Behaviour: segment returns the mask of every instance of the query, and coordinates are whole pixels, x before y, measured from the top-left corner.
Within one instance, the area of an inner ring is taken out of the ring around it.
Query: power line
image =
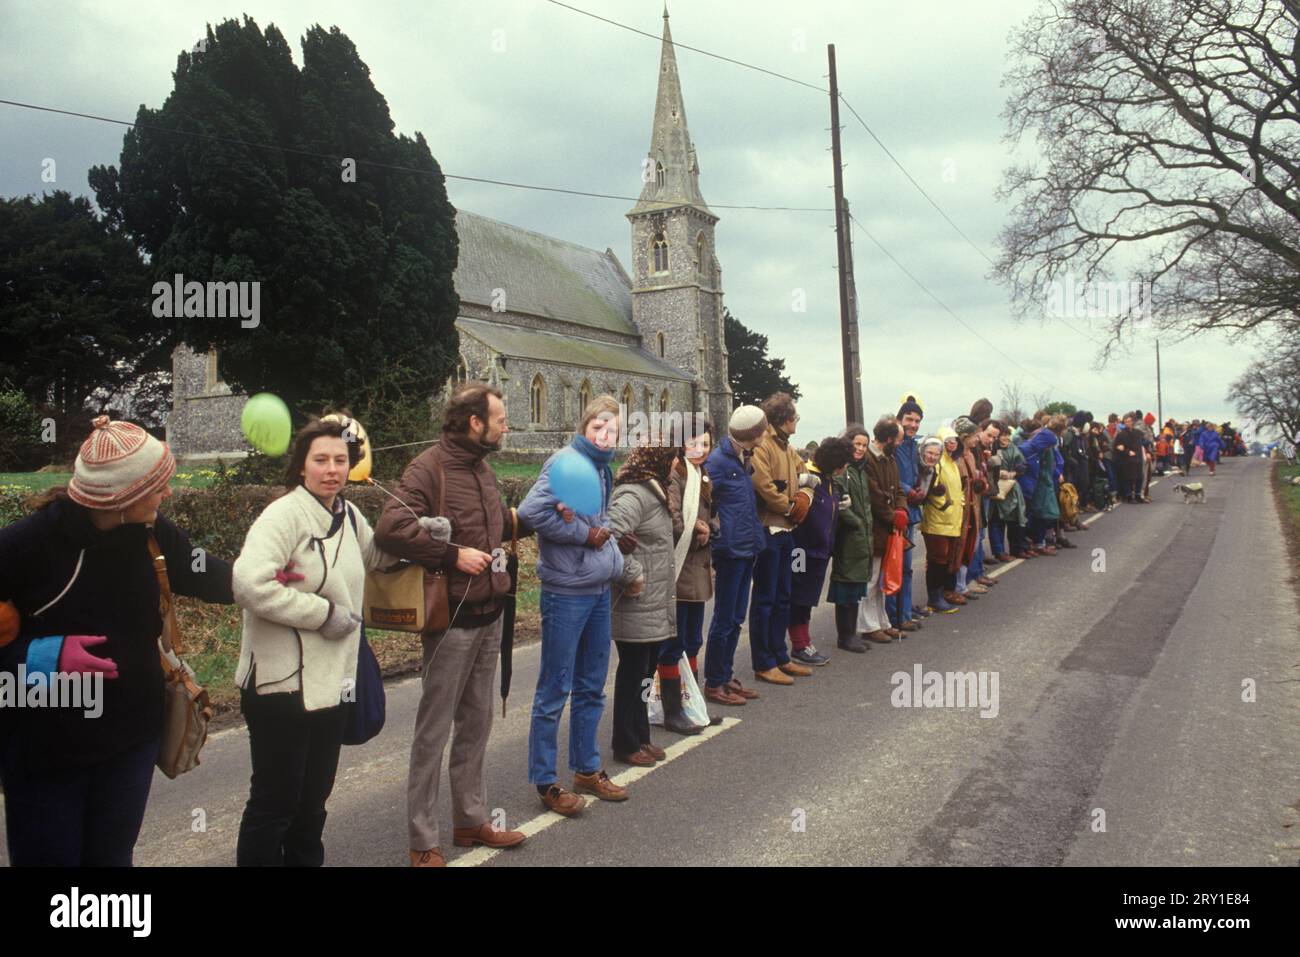
[[[1022,365],[981,334],[972,326],[958,315],[923,283],[901,262],[864,226],[850,212],[850,220],[906,275],[946,312],[961,325],[1014,366],[1050,388],[1055,388],[1055,385]]]
[[[295,155],[328,160],[338,165],[343,159],[352,159],[359,166],[420,175],[433,175],[431,170],[322,153],[284,145],[259,143],[205,132],[173,129],[152,124],[144,124],[93,114],[4,99],[0,99],[0,104],[32,110],[85,119],[159,133],[205,139],[252,149],[274,150]],[[512,188],[639,203],[640,197],[619,195],[461,175],[443,172],[443,177],[448,179],[509,187]],[[734,210],[819,212],[833,212],[833,208],[710,203],[711,208]],[[668,208],[674,204],[665,203],[663,208]]]
[[[841,92],[839,99],[893,164],[957,234],[992,266],[996,267],[996,262],[976,243],[958,225],[913,176]],[[763,67],[675,41],[670,39],[671,45],[777,78],[822,93],[829,93],[827,89]],[[601,16],[557,0],[546,0],[551,4],[648,38],[662,42],[661,37],[624,23]],[[1083,338],[1091,340],[1091,336],[1060,317],[1052,317]]]
[[[674,41],[669,41],[673,46],[772,76],[826,94],[828,90],[811,83],[750,63]],[[662,37],[637,28],[590,12],[556,0],[547,0],[547,2],[571,11],[646,37],[662,43]]]

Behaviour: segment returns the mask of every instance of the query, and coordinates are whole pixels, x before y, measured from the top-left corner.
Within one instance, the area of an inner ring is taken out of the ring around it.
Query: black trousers
[[[246,689],[241,693],[241,710],[247,722],[252,760],[251,793],[242,818],[237,846],[237,866],[322,866],[324,859],[322,835],[326,819],[325,805],[334,784],[341,748],[344,716],[342,706],[311,712],[305,712],[300,692],[259,695]]]
[[[617,641],[618,663],[615,677],[613,723],[613,752],[617,755],[626,755],[638,751],[642,744],[650,743],[650,728],[647,711],[649,680],[653,680],[662,642],[637,643]]]

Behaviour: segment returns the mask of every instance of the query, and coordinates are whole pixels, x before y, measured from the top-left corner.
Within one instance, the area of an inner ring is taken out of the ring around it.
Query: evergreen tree
[[[724,330],[728,359],[729,382],[737,404],[758,404],[775,392],[785,391],[797,400],[800,395],[799,387],[784,374],[785,359],[768,358],[768,337],[754,332],[746,327],[724,307]]]

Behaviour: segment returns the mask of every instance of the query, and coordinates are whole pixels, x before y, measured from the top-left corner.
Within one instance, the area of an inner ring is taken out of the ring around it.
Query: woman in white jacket
[[[340,496],[349,472],[362,455],[361,441],[340,422],[313,420],[296,435],[284,483],[291,491],[271,503],[253,523],[233,569],[233,593],[243,610],[241,653],[236,676],[249,735],[253,769],[250,795],[241,823],[237,849],[237,865],[321,866],[325,857],[321,836],[326,818],[325,803],[333,787],[342,740],[344,692],[355,685],[366,571],[394,563],[374,544],[371,527],[363,515]]]

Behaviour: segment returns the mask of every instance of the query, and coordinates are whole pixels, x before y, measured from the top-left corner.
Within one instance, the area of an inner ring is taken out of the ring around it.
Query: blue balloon
[[[574,450],[568,450],[556,456],[549,469],[548,476],[551,490],[561,503],[582,515],[598,515],[602,505],[601,484],[599,476],[593,464],[584,455]]]

